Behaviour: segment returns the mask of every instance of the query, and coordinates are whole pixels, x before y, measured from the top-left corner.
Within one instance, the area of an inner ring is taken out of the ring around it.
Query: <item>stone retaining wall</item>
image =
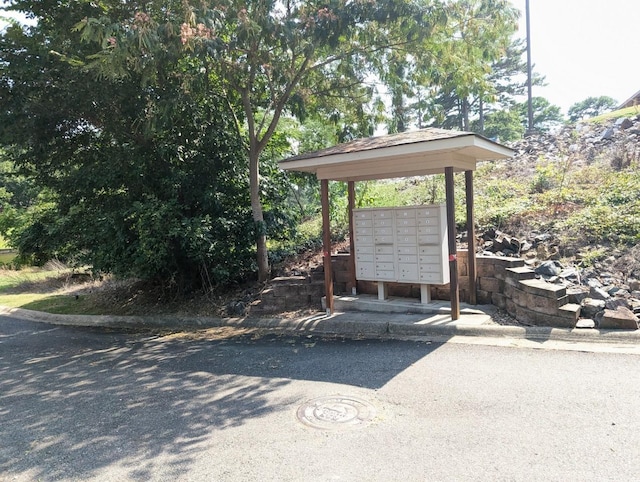
[[[581,310],[579,305],[569,303],[566,288],[536,279],[534,271],[525,266],[523,259],[507,257],[487,256],[477,256],[477,300],[479,304],[492,304],[504,310],[519,321],[533,325],[574,328]],[[351,294],[347,289],[347,283],[350,278],[348,267],[348,254],[332,256],[332,264],[335,279],[334,290],[336,294],[344,293]],[[461,301],[469,302],[468,252],[458,252],[458,267]],[[420,284],[387,283],[389,296],[412,298],[420,299]],[[449,285],[431,285],[431,299],[450,300]],[[377,294],[377,282],[357,281],[358,293]]]
[[[258,299],[251,303],[251,310],[254,314],[267,313],[277,313],[297,310],[311,307],[320,310],[322,309],[321,300],[324,295],[324,271],[313,272],[310,276],[279,277],[270,280],[268,286],[263,290]]]

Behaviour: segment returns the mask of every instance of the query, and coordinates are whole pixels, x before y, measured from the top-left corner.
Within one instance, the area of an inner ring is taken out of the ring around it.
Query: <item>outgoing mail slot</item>
[[[387,245],[383,245],[379,246],[375,246],[375,253],[378,254],[393,254],[393,246]]]
[[[374,240],[376,244],[393,244],[393,236],[376,236],[375,235]]]
[[[393,271],[394,267],[394,264],[392,259],[391,258],[391,262],[376,262],[375,265],[376,271],[389,271],[389,270]]]

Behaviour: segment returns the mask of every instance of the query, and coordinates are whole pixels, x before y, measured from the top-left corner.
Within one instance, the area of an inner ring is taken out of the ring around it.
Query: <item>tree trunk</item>
[[[485,118],[484,113],[484,106],[482,98],[480,98],[479,101],[479,133],[484,136],[484,122]]]
[[[266,225],[264,221],[263,211],[259,192],[259,153],[257,147],[252,145],[249,152],[250,195],[251,204],[253,219],[255,224],[258,274],[258,278],[261,283],[269,278],[270,270],[268,259],[268,253],[266,239]]]
[[[469,107],[468,102],[466,97],[462,99],[462,119],[463,123],[462,130],[465,131],[469,131]]]

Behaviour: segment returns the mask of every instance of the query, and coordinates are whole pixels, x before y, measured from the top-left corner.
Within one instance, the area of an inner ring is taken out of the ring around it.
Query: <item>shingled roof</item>
[[[512,157],[513,151],[508,148],[476,134],[469,132],[429,128],[409,132],[359,139],[314,152],[305,153],[280,161],[279,164],[282,169],[315,173],[319,179],[348,180],[380,179],[442,173],[445,167],[452,167],[457,171],[474,170],[477,161]]]
[[[621,109],[638,105],[640,105],[640,91],[638,91],[632,96],[624,102],[623,103],[619,105],[617,109]]]

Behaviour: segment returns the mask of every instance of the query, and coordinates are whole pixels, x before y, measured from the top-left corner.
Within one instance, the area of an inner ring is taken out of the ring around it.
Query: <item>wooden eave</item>
[[[419,131],[362,139],[314,152],[292,157],[279,162],[281,169],[315,173],[318,179],[348,181],[355,181],[407,177],[443,173],[446,167],[451,167],[457,172],[475,170],[477,161],[508,158],[513,155],[513,150],[470,132],[450,131],[438,129],[424,129]]]
[[[629,107],[631,107],[640,103],[640,91],[638,91],[632,96],[616,108],[618,110]]]

